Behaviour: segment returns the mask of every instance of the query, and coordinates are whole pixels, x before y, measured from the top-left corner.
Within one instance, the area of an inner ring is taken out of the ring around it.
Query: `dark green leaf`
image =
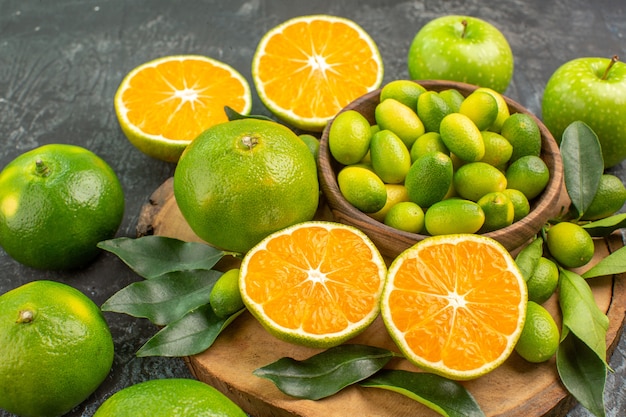
[[[150,279],[170,272],[200,269],[209,271],[227,253],[205,244],[194,242],[186,242],[172,238],[160,236],[146,236],[135,239],[123,237],[105,241],[98,243],[99,247],[115,254],[134,271],[143,278]]]
[[[586,281],[579,274],[561,268],[560,273],[559,302],[563,317],[563,325],[566,327],[588,346],[602,361],[606,363],[606,333],[609,323],[609,319],[599,308],[596,303],[591,289]]]
[[[605,416],[604,393],[607,371],[605,363],[583,342],[572,333],[565,331],[566,335],[564,340],[560,343],[556,358],[557,369],[561,380],[566,388],[579,403],[596,416],[601,417]]]
[[[565,186],[573,206],[577,212],[579,217],[583,215],[589,206],[595,195],[602,175],[604,171],[604,165],[600,143],[594,131],[582,121],[575,121],[566,128],[563,134],[560,149],[563,161],[564,177]]]
[[[400,393],[423,404],[433,410],[444,416],[451,417],[484,417],[484,414],[471,394],[459,383],[434,374],[413,372],[401,370],[383,370],[360,383],[361,386],[381,388]]]
[[[581,225],[592,237],[606,237],[616,230],[626,227],[626,212],[621,214],[617,214],[603,219]]]
[[[173,272],[150,280],[146,280],[133,283],[117,292],[102,305],[102,310],[123,313],[136,317],[146,318],[156,325],[164,325],[179,319],[187,313],[209,302],[209,296],[214,284],[222,273],[214,270],[194,270]]]
[[[394,356],[393,352],[380,348],[370,346],[351,344],[346,344],[334,347],[301,361],[290,358],[282,358],[275,362],[255,370],[254,375],[272,380],[282,392],[294,397],[315,400],[327,397],[336,393],[345,387],[367,378],[379,370]]]
[[[582,277],[586,279],[596,277],[626,273],[626,247],[621,247],[621,248],[610,254],[601,260],[595,265],[584,273],[583,273]]]
[[[235,318],[239,316],[244,309],[226,318],[217,317],[208,303],[187,314],[180,319],[167,325],[143,345],[137,352],[138,357],[150,356],[182,357],[196,354],[202,352],[210,347],[219,335]]]
[[[528,281],[532,275],[537,265],[537,264],[543,253],[543,238],[536,238],[520,251],[516,257],[515,260],[525,280]]]
[[[242,114],[240,113],[228,106],[225,106],[224,109],[226,114],[229,121],[241,119],[257,119],[261,120],[274,121],[274,120],[266,116],[262,115],[248,115]]]

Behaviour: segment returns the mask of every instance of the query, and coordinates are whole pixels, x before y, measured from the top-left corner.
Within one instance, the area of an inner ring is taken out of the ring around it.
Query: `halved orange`
[[[353,337],[365,329],[378,316],[380,298],[385,280],[386,266],[382,257],[375,246],[364,233],[354,227],[332,222],[311,221],[294,225],[268,236],[245,255],[240,270],[240,289],[243,300],[248,309],[271,334],[284,341],[312,347],[329,347],[337,345]]]
[[[267,32],[258,45],[252,61],[252,76],[259,97],[269,110],[279,118],[295,127],[311,131],[321,131],[329,120],[348,104],[362,95],[379,87],[383,78],[383,62],[376,44],[363,28],[348,19],[325,15],[300,16],[286,21]]]
[[[431,237],[424,239],[402,253],[390,265],[381,303],[381,313],[385,324],[392,338],[408,360],[422,369],[456,380],[468,380],[484,375],[501,365],[512,352],[523,328],[526,313],[527,293],[525,281],[510,253],[495,240],[475,234],[459,234]]]
[[[223,107],[228,106],[242,114],[249,114],[252,102],[250,86],[245,78],[231,66],[211,58],[197,55],[179,55],[159,58],[138,66],[127,74],[119,86],[114,99],[115,109],[121,128],[131,143],[143,152],[152,157],[170,162],[176,162],[188,144],[208,127],[229,120]]]

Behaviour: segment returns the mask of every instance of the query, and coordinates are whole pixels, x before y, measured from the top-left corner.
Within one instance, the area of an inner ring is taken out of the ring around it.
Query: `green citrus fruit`
[[[479,231],[485,220],[485,215],[480,206],[476,203],[472,201],[458,198],[451,198],[435,203],[425,211],[425,228],[428,233],[432,235],[440,235],[462,233],[475,233]]]
[[[550,298],[557,288],[559,277],[559,273],[558,266],[551,260],[544,257],[540,257],[536,266],[527,282],[528,294],[528,299],[539,304],[543,303]]]
[[[458,113],[460,109],[461,104],[465,98],[458,90],[453,88],[449,89],[443,90],[439,92],[439,96],[444,99],[444,100],[448,105],[452,112]]]
[[[404,104],[411,109],[417,109],[418,98],[422,93],[427,92],[425,88],[416,82],[408,80],[394,80],[383,86],[380,93],[380,101],[383,101],[388,98],[394,99]]]
[[[499,134],[491,131],[482,131],[481,133],[485,147],[485,153],[483,157],[480,161],[487,163],[496,167],[502,167],[506,165],[510,159],[512,154],[512,146],[509,141]]]
[[[439,132],[441,120],[449,114],[453,112],[447,102],[442,98],[439,95],[436,91],[427,91],[418,97],[417,109],[417,113],[420,119],[423,123],[427,132]]]
[[[424,212],[419,205],[409,201],[407,202],[400,202],[391,207],[384,220],[384,223],[389,226],[400,230],[412,233],[420,233],[424,227]]]
[[[560,336],[558,328],[554,320],[548,311],[540,305],[530,300],[527,305],[526,320],[521,334],[515,347],[515,351],[523,358],[528,361],[534,363],[540,363],[549,360],[557,351],[559,344]]]
[[[375,213],[382,209],[385,205],[387,197],[385,183],[372,170],[359,166],[347,166],[340,171],[337,177],[339,188],[342,194],[347,201],[358,209],[366,213]]]
[[[411,108],[394,99],[386,99],[378,104],[375,109],[375,120],[381,130],[389,130],[395,133],[405,144],[408,150],[410,149],[415,140],[425,132],[424,125],[416,113],[417,109]]]
[[[187,147],[178,164],[174,176],[174,194],[181,212],[193,231],[206,242],[226,250],[245,252],[272,232],[296,223],[312,219],[316,212],[319,200],[319,188],[316,163],[306,145],[288,128],[275,122],[255,119],[239,119],[213,126],[205,131]]]
[[[511,163],[523,156],[530,155],[539,156],[541,151],[541,134],[538,125],[530,115],[522,113],[513,113],[503,123],[499,133],[511,143],[513,149],[511,159]]]
[[[545,163],[540,157],[532,155],[526,155],[516,160],[510,164],[506,170],[507,188],[516,189],[524,193],[528,200],[531,200],[543,192],[549,181],[550,177],[549,169]]]
[[[302,141],[306,144],[309,149],[315,160],[317,160],[319,152],[319,139],[316,137],[310,134],[300,134],[299,136]]]
[[[514,208],[514,222],[518,221],[525,217],[530,211],[530,204],[527,198],[521,191],[512,189],[506,189],[502,191],[509,199],[512,203]]]
[[[139,416],[162,417],[197,417],[201,416],[214,417],[246,417],[246,413],[227,397],[215,388],[197,380],[178,378],[149,380],[129,386],[115,393],[104,402],[97,410],[93,417],[135,417]]]
[[[626,201],[626,189],[620,178],[611,174],[603,174],[600,179],[599,185],[595,195],[589,206],[585,211],[581,218],[583,220],[597,220],[608,217],[620,210]]]
[[[125,206],[123,190],[115,173],[107,163],[89,150],[74,145],[52,144],[42,146],[22,154],[7,165],[0,174],[0,244],[8,254],[21,263],[32,267],[44,269],[67,269],[85,266],[100,252],[96,243],[113,237],[121,224]]]
[[[371,127],[367,119],[360,113],[354,110],[349,110],[339,114],[332,123],[328,135],[328,145],[331,155],[339,162],[344,165],[348,165],[356,163],[362,160],[368,152],[372,135]]]
[[[440,152],[432,152],[419,157],[411,166],[406,176],[405,183],[410,200],[424,208],[428,207],[437,202],[443,199],[449,190],[452,183],[453,171],[452,162],[449,156]]]
[[[458,168],[454,174],[453,179],[454,187],[459,196],[476,202],[487,193],[501,191],[507,188],[507,181],[505,175],[497,168],[485,162],[474,162],[465,164]]]
[[[468,162],[472,162],[479,161],[484,156],[485,148],[481,133],[473,121],[467,116],[460,113],[451,113],[442,119],[439,132],[443,141],[448,149],[462,160]]]
[[[386,183],[402,183],[411,165],[411,160],[410,153],[403,141],[394,132],[384,129],[374,134],[370,144],[370,153],[371,163],[375,173]]]
[[[513,204],[503,192],[490,192],[481,197],[477,202],[485,214],[485,220],[483,225],[480,230],[481,233],[497,230],[508,226],[512,224],[514,219],[514,208]]]
[[[475,90],[477,92],[485,92],[492,95],[496,101],[498,109],[498,114],[495,121],[489,129],[495,132],[500,132],[502,125],[506,119],[510,116],[510,111],[508,105],[505,100],[503,96],[498,92],[490,88],[484,87],[480,87]]]
[[[438,151],[448,155],[451,154],[443,142],[439,133],[435,132],[427,132],[419,137],[413,144],[410,150],[411,161],[414,162],[418,158],[423,155],[430,152]]]
[[[239,268],[234,268],[225,272],[215,283],[209,295],[209,303],[214,313],[219,317],[227,317],[235,313],[245,307],[244,306],[239,289]]]
[[[587,231],[579,225],[571,222],[560,222],[550,227],[546,234],[546,239],[548,250],[558,263],[567,268],[575,268],[580,267],[586,264],[592,259],[595,249],[593,241],[591,237]]]
[[[113,362],[114,346],[109,328],[98,306],[80,291],[68,285],[52,281],[41,280],[28,283],[0,295],[0,349],[2,356],[0,363],[0,408],[20,416],[39,417],[51,417],[64,415],[91,395],[108,375]]]
[[[366,213],[371,217],[381,222],[384,222],[385,217],[391,208],[397,203],[405,201],[409,201],[408,193],[404,184],[385,184],[386,191],[387,197],[385,204],[382,209],[376,212],[372,213]]]
[[[490,94],[484,91],[474,91],[463,100],[459,109],[459,113],[466,115],[471,119],[479,130],[485,130],[491,128],[497,119],[498,113],[498,105],[496,99]]]

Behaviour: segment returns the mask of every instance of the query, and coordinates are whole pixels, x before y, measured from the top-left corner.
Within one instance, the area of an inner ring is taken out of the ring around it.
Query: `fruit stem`
[[[616,55],[614,55],[611,59],[601,79],[604,80],[606,80],[608,76],[609,72],[613,66],[619,59],[620,58]]]
[[[47,165],[40,159],[37,159],[35,163],[36,165],[36,174],[43,177],[47,176],[49,173],[49,169]]]
[[[28,309],[24,310],[20,310],[18,314],[18,318],[15,323],[31,323],[34,319],[35,314],[32,310]]]
[[[463,27],[463,31],[461,35],[461,38],[465,38],[467,29],[468,23],[466,19],[463,19],[461,23],[462,23]]]

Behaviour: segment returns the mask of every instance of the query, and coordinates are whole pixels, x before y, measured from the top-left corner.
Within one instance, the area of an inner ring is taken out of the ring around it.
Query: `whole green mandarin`
[[[472,120],[478,129],[482,131],[491,128],[495,122],[498,116],[498,105],[496,99],[489,93],[482,91],[474,91],[464,99],[459,108],[459,113],[466,115]]]
[[[589,206],[582,215],[581,220],[597,220],[611,216],[623,207],[626,202],[626,189],[621,179],[615,175],[609,174],[603,174],[600,179],[597,191]]]
[[[537,303],[542,304],[550,298],[558,286],[559,274],[558,266],[551,260],[543,256],[539,258],[536,266],[527,282],[528,295],[528,299]]]
[[[345,166],[339,173],[337,177],[339,188],[342,194],[347,201],[358,209],[366,213],[373,213],[382,209],[386,203],[387,197],[385,184],[372,170],[357,166]]]
[[[483,196],[488,193],[502,191],[507,188],[507,180],[504,174],[497,168],[485,162],[473,162],[462,165],[454,172],[453,181],[454,187],[457,193],[462,197],[476,202]]]
[[[475,202],[458,198],[451,198],[440,201],[434,204],[425,211],[425,230],[432,235],[441,235],[459,233],[477,233],[485,222],[485,215],[480,206]]]
[[[214,313],[219,317],[227,317],[235,313],[245,307],[244,306],[239,289],[239,268],[233,268],[221,275],[214,285],[209,296],[209,303]]]
[[[408,202],[401,202],[396,204],[390,209],[385,218],[384,223],[389,226],[397,229],[411,233],[420,233],[424,227],[424,212],[420,206],[410,201]]]
[[[492,89],[484,87],[480,87],[474,91],[479,92],[485,92],[492,95],[496,101],[498,109],[498,114],[494,123],[490,128],[490,130],[496,132],[500,132],[503,124],[506,119],[510,116],[510,111],[507,103],[503,96],[498,92]]]
[[[508,163],[511,157],[513,148],[509,141],[498,133],[490,131],[483,131],[481,132],[485,146],[485,153],[483,157],[480,161],[484,162],[496,167],[503,167]]]
[[[340,163],[344,165],[348,165],[356,163],[363,159],[369,149],[372,134],[369,121],[360,113],[354,110],[348,110],[337,115],[330,128],[328,136],[328,145],[331,155]]]
[[[386,183],[403,183],[407,173],[410,169],[411,163],[410,153],[403,141],[393,132],[385,129],[379,131],[373,135],[370,145],[370,153],[371,163],[375,173]]]
[[[521,191],[512,189],[506,189],[502,191],[509,199],[512,203],[514,208],[514,222],[518,221],[525,217],[530,211],[530,204],[528,200],[525,195]]]
[[[515,350],[521,357],[530,362],[535,363],[540,363],[549,360],[557,351],[559,344],[560,336],[558,328],[554,320],[548,311],[540,305],[530,300],[527,305],[526,320],[521,334],[516,345]]]
[[[548,167],[540,157],[532,155],[526,155],[512,162],[508,167],[505,174],[508,188],[520,190],[526,196],[528,200],[531,200],[543,192],[547,185],[550,179],[550,175]]]
[[[450,89],[446,89],[439,92],[439,96],[447,103],[452,112],[458,113],[460,109],[461,104],[465,98],[457,89],[451,88]]]
[[[427,90],[418,83],[410,80],[393,80],[382,87],[380,94],[380,101],[390,98],[394,99],[404,104],[411,109],[417,109],[417,104],[419,96]]]
[[[441,120],[439,132],[443,141],[448,149],[462,160],[468,162],[473,162],[481,160],[485,153],[485,147],[480,130],[469,117],[460,113],[452,113],[447,115]]]
[[[588,232],[579,225],[571,222],[560,222],[550,227],[546,233],[546,241],[549,252],[559,264],[567,268],[576,268],[586,265],[593,257],[595,250],[594,242]]]
[[[389,130],[395,133],[405,144],[409,150],[416,139],[425,132],[424,125],[416,113],[417,109],[413,109],[394,99],[386,99],[378,104],[375,109],[375,120],[381,130]]]
[[[418,98],[417,107],[417,113],[421,121],[423,122],[426,132],[439,132],[441,120],[449,114],[453,112],[445,100],[439,96],[438,92],[430,90],[424,93]]]
[[[418,158],[423,155],[430,152],[438,151],[447,155],[451,154],[443,142],[439,133],[435,132],[427,132],[420,136],[413,144],[410,150],[411,161],[414,162]]]
[[[510,161],[513,162],[522,157],[527,155],[540,156],[541,148],[541,134],[538,126],[534,119],[529,115],[524,113],[514,113],[505,119],[500,130],[500,134],[508,140],[512,146],[512,153]]]
[[[481,233],[489,232],[506,227],[512,224],[514,219],[514,209],[513,204],[503,192],[490,192],[481,197],[477,202],[485,214],[485,220],[483,225],[480,230]]]
[[[405,184],[410,200],[417,204],[422,208],[426,208],[443,199],[448,192],[452,183],[453,171],[452,162],[449,156],[440,152],[432,152],[419,157],[411,166],[406,176]]]

